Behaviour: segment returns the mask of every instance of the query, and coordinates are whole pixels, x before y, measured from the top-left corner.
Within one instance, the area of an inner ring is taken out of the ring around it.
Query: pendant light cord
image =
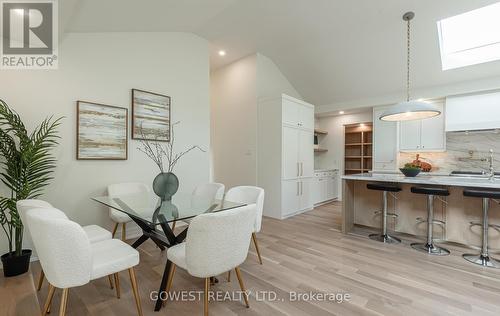
[[[408,19],[407,24],[407,83],[407,101],[410,101],[410,38],[411,32],[410,23],[410,19]]]

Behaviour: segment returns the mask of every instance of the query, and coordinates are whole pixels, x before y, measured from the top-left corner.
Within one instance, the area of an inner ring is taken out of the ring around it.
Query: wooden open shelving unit
[[[344,126],[345,138],[345,144],[344,171],[346,175],[348,174],[365,173],[372,170],[372,152],[373,130],[372,122],[368,123],[362,123],[346,125]]]

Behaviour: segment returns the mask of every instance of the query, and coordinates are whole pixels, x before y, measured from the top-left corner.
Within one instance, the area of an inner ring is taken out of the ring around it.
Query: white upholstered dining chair
[[[248,301],[239,267],[245,260],[247,256],[252,232],[254,228],[255,214],[255,208],[252,204],[225,211],[203,214],[192,219],[187,233],[186,242],[173,246],[167,250],[167,257],[172,263],[169,272],[166,292],[170,291],[175,270],[177,266],[186,270],[192,276],[205,279],[204,301],[204,315],[208,315],[208,299],[210,283],[210,277],[235,269],[246,306],[249,307]]]
[[[206,207],[211,204],[215,202],[215,200],[222,200],[224,195],[225,188],[224,184],[218,183],[207,183],[196,186],[192,193],[191,198],[191,207],[195,209]],[[191,219],[186,219],[181,221],[174,221],[172,224],[172,230],[174,230],[177,225],[185,226],[189,225]]]
[[[205,183],[207,184],[198,185],[194,190],[192,194],[193,196],[198,197],[204,197],[218,200],[222,200],[224,195],[225,188],[224,184],[218,183]]]
[[[262,260],[257,240],[256,233],[260,232],[261,228],[264,200],[264,189],[254,186],[238,186],[232,188],[228,190],[225,196],[224,200],[232,202],[242,203],[247,204],[255,204],[256,211],[256,215],[254,224],[254,228],[252,233],[252,237],[258,257],[259,263],[262,264]]]
[[[124,195],[131,194],[150,193],[151,189],[146,185],[142,183],[132,182],[127,183],[120,183],[108,185],[107,189],[109,197],[110,196]],[[109,208],[109,215],[111,220],[115,223],[113,228],[112,235],[113,239],[119,224],[122,224],[121,240],[126,241],[126,224],[132,220],[128,215],[112,208]]]
[[[86,285],[92,280],[114,274],[118,298],[120,293],[118,272],[128,270],[136,303],[138,314],[142,316],[142,310],[137,285],[134,268],[139,262],[139,253],[129,245],[117,239],[110,239],[90,244],[89,238],[81,226],[63,217],[58,217],[59,210],[52,208],[30,208],[26,214],[26,218],[40,262],[49,283],[49,292],[41,315],[46,315],[50,308],[56,287],[63,290],[60,306],[59,316],[65,315],[69,288]]]
[[[27,223],[26,216],[27,211],[32,208],[54,208],[50,203],[43,200],[35,199],[17,200],[16,206],[22,222],[24,226],[25,230],[25,235],[30,239],[30,235],[29,230],[26,224]],[[105,229],[97,225],[88,225],[82,227],[88,238],[91,243],[98,242],[104,240],[111,239],[111,233]],[[56,218],[68,218],[65,213],[55,208],[51,215]],[[43,269],[41,269],[37,287],[37,290],[40,291],[43,283],[44,277],[44,273]],[[108,277],[111,289],[113,289],[113,284],[111,276]]]

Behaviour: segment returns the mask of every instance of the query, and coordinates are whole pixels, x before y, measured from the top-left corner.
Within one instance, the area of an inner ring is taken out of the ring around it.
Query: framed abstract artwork
[[[132,89],[132,139],[160,141],[166,142],[170,141],[170,128],[171,98],[168,96],[136,89]]]
[[[124,108],[83,101],[77,101],[77,160],[126,160],[128,157],[128,142],[127,138],[128,128],[128,109]]]

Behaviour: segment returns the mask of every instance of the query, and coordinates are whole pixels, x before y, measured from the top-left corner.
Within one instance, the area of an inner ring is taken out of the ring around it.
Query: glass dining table
[[[131,194],[111,196],[94,197],[93,200],[113,209],[117,210],[126,214],[142,229],[142,235],[131,246],[137,248],[147,240],[151,239],[162,251],[185,240],[189,225],[179,233],[176,236],[169,224],[175,225],[176,221],[187,221],[201,214],[219,212],[224,211],[243,206],[246,204],[217,200],[212,198],[182,193],[178,193],[173,196],[171,201],[163,201],[152,192],[150,193]],[[155,305],[155,311],[159,311],[162,306],[161,298],[167,284],[168,272],[172,263],[167,260],[158,293],[158,298]]]

